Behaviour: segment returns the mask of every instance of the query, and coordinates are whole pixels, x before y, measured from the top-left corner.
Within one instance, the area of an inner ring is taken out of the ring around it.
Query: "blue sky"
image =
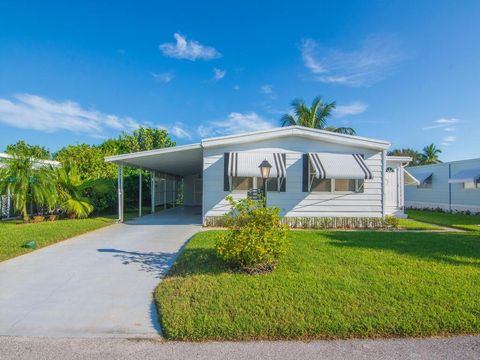
[[[346,125],[354,127],[359,135],[388,140],[396,147],[420,148],[433,141],[443,150],[442,159],[446,160],[479,157],[480,107],[480,3],[476,1],[429,1],[337,1],[147,2],[49,2],[1,1],[0,11],[0,149],[20,139],[46,146],[54,151],[69,143],[95,143],[142,125],[166,127],[179,144],[194,142],[205,137],[278,126],[281,115],[289,110],[289,103],[297,96],[309,102],[318,94],[328,101],[336,100],[338,106],[331,123],[338,126]]]

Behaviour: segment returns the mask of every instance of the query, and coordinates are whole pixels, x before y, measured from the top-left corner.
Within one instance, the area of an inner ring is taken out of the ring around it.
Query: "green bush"
[[[219,235],[215,247],[217,255],[225,261],[236,267],[249,272],[256,272],[269,271],[273,270],[280,256],[284,254],[288,248],[287,234],[288,226],[281,224],[280,209],[264,207],[262,200],[256,201],[247,198],[235,202],[231,196],[227,197],[232,206],[232,210],[225,218],[225,224],[230,230]]]
[[[384,222],[386,227],[397,228],[398,228],[400,222],[399,218],[398,218],[394,216],[386,216]]]

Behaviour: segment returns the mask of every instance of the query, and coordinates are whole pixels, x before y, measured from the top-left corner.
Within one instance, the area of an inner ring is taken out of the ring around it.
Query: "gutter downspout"
[[[448,187],[449,185],[449,212],[453,211],[452,210],[452,184],[449,182]],[[451,179],[451,163],[449,163],[449,180]]]
[[[385,219],[386,212],[385,203],[385,194],[386,196],[385,187],[385,183],[386,177],[385,179],[386,171],[386,150],[383,150],[382,153],[382,192],[381,194],[382,200],[381,202],[382,218]]]

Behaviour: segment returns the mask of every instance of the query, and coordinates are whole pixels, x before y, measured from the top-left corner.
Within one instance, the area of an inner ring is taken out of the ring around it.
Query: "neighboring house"
[[[436,164],[412,167],[407,170],[421,182],[417,187],[407,187],[405,194],[405,206],[413,208],[427,208],[431,209],[440,208],[446,211],[461,211],[480,212],[480,158]]]
[[[183,182],[184,205],[202,205],[203,224],[212,224],[231,209],[226,197],[231,194],[235,199],[244,198],[253,190],[264,188],[259,166],[265,158],[272,166],[267,185],[267,205],[279,207],[283,216],[292,220],[303,218],[335,218],[339,217],[362,218],[381,218],[389,214],[403,216],[403,189],[405,181],[409,183],[416,182],[403,168],[411,159],[407,157],[387,157],[386,152],[390,145],[387,141],[364,138],[297,126],[293,126],[222,137],[203,139],[200,143],[109,157],[105,160],[119,164],[119,219],[123,220],[123,165],[155,172],[155,191],[151,193],[153,204],[160,205],[175,199],[176,191]]]
[[[13,204],[11,199],[10,194],[0,194],[0,219],[5,218],[9,218],[14,216]],[[55,161],[47,160],[36,160],[35,163],[36,166],[42,166],[51,165],[56,167],[59,166],[59,162]],[[0,169],[5,165],[5,160],[9,159],[13,156],[5,153],[0,153]]]

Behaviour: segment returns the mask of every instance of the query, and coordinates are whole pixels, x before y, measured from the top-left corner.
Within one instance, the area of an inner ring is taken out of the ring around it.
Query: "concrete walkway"
[[[159,329],[155,308],[152,301],[152,292],[173,262],[184,243],[200,229],[201,216],[198,209],[177,208],[144,217],[122,224],[117,224],[73,238],[22,256],[0,263],[0,335],[84,337],[93,336],[158,336]]]
[[[247,359],[278,359],[287,360],[310,359],[374,359],[378,360],[405,359],[450,359],[454,360],[471,359],[480,359],[480,336],[461,336],[444,338],[414,339],[349,340],[302,342],[298,341],[254,342],[216,342],[194,343],[163,342],[158,340],[106,338],[94,339],[24,338],[0,337],[0,359],[46,359],[50,360],[77,359],[97,359],[101,360],[118,359],[146,359],[168,360],[197,359],[211,360],[220,359],[238,360]]]

